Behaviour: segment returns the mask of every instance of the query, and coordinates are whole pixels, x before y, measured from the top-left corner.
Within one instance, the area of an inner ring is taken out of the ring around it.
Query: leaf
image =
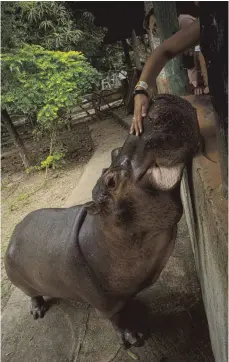
[[[138,360],[139,359],[138,356],[129,350],[127,350],[127,354],[134,360]]]
[[[93,14],[89,12],[85,11],[82,15],[82,17],[83,19],[89,21],[87,22],[93,23],[95,18]]]
[[[45,31],[49,28],[50,29],[55,29],[53,24],[51,20],[45,20],[43,21],[39,24],[39,28],[42,29],[46,30]]]

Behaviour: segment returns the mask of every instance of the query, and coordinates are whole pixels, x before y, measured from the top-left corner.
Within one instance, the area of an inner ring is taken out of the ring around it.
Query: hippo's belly
[[[131,252],[122,259],[111,267],[107,286],[108,290],[117,295],[119,294],[124,295],[136,294],[156,281],[160,275],[174,249],[177,230],[176,226],[171,233],[171,230],[163,235],[158,236],[154,239],[151,239],[151,243],[150,247],[141,249],[133,256]],[[148,244],[146,240],[143,245]]]
[[[85,257],[88,263],[93,270],[103,288],[110,293],[122,297],[128,297],[138,293],[142,289],[156,281],[168,260],[173,250],[175,242],[177,230],[177,226],[163,232],[159,235],[153,236],[149,234],[141,241],[141,245],[131,244],[130,241],[121,240],[120,243],[111,240],[107,241],[99,239],[98,243],[94,238],[93,247],[93,252],[91,243],[88,247],[86,242],[81,245]],[[88,250],[92,251],[89,254]]]

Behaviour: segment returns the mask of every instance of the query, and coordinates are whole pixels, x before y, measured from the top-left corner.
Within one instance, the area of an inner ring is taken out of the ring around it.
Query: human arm
[[[149,88],[151,88],[155,85],[157,76],[169,60],[188,49],[198,44],[200,37],[200,28],[199,19],[192,23],[189,27],[179,31],[159,45],[152,53],[145,64],[140,79],[140,81],[147,83]],[[142,131],[142,118],[146,116],[149,103],[149,98],[142,94],[135,95],[134,104],[134,116],[130,131],[131,134],[135,131],[137,137]],[[137,89],[141,89],[140,87]]]

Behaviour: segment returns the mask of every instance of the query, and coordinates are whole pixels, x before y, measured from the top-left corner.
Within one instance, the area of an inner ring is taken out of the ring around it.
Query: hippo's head
[[[142,176],[137,174],[132,159],[122,154],[122,149],[118,148],[112,152],[112,162],[111,166],[103,171],[92,192],[92,201],[85,205],[89,214],[99,214],[103,223],[103,231],[107,230],[108,234],[116,235],[118,229],[114,228],[114,224],[119,228],[122,224],[129,232],[134,228],[140,230],[150,227],[158,231],[166,229],[178,222],[182,214],[179,197],[176,185],[178,185],[182,172],[182,165],[169,169],[169,176],[167,176],[166,168],[161,168],[161,172],[158,166],[151,165]],[[164,175],[168,178],[163,181],[163,175]]]
[[[152,197],[159,202],[160,198],[165,195],[178,188],[181,180],[184,167],[187,162],[193,155],[198,146],[199,136],[199,129],[195,109],[186,101],[178,97],[170,95],[163,95],[156,98],[149,110],[148,115],[143,124],[145,130],[140,138],[133,135],[129,135],[124,143],[123,147],[113,150],[111,157],[111,166],[103,171],[101,176],[92,192],[93,204],[97,206],[97,210],[110,210],[120,201],[128,200],[129,207],[132,200],[147,194],[146,198]]]

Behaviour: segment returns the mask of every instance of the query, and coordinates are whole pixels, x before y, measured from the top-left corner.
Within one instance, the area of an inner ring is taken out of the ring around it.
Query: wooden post
[[[6,109],[2,109],[1,112],[1,121],[6,128],[11,137],[12,138],[15,145],[18,148],[19,154],[22,160],[25,169],[29,168],[30,164],[30,160],[26,149],[20,137],[17,132],[15,127]]]
[[[160,42],[162,42],[170,37],[179,30],[177,13],[176,10],[176,3],[173,1],[153,1],[153,6],[157,22],[157,26],[160,39]],[[178,95],[183,95],[187,94],[188,86],[188,79],[186,71],[182,67],[181,60],[179,56],[169,61],[165,68],[166,76],[172,93]]]
[[[122,39],[122,43],[125,57],[125,60],[128,67],[129,68],[131,69],[132,68],[132,64],[129,52],[129,47],[127,43],[126,39]]]
[[[132,44],[134,52],[135,58],[135,64],[137,69],[141,71],[142,69],[140,58],[139,52],[137,48],[137,39],[136,34],[134,28],[132,31],[132,36],[131,41],[132,39]]]

